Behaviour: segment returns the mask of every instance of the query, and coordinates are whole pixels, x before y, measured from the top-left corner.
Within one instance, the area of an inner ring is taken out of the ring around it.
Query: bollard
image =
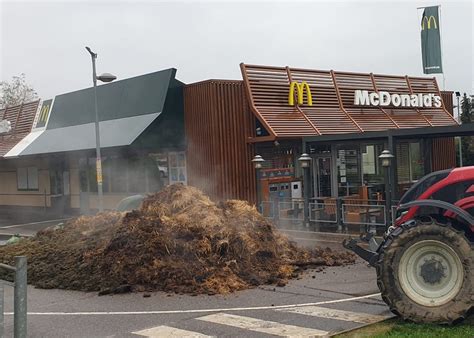
[[[336,217],[338,229],[337,231],[338,233],[342,233],[343,231],[343,227],[344,223],[343,221],[342,200],[339,196],[336,200]]]
[[[14,338],[26,338],[27,334],[27,262],[25,256],[16,256],[15,259],[15,275],[14,298]]]
[[[4,301],[4,289],[2,281],[0,279],[0,338],[3,338],[4,336],[4,305],[3,307]]]

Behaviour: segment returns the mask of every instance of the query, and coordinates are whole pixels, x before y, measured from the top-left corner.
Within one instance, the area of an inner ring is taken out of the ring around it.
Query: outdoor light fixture
[[[456,97],[460,97],[461,95],[462,94],[458,91],[455,92]]]
[[[103,212],[103,189],[102,170],[101,157],[100,140],[99,123],[99,119],[97,99],[97,80],[104,82],[110,82],[116,79],[116,76],[109,73],[104,73],[98,77],[96,74],[96,64],[97,54],[92,51],[89,47],[85,47],[91,56],[92,62],[94,96],[95,112],[95,125],[96,147],[96,176],[98,192],[98,206],[99,212]]]
[[[108,73],[104,73],[98,76],[97,75],[97,79],[101,81],[106,83],[114,81],[117,77],[115,75]]]
[[[385,224],[389,225],[392,213],[392,183],[390,178],[391,170],[390,171],[391,162],[394,157],[389,150],[383,150],[381,154],[377,157],[381,160],[381,164],[384,169],[385,193],[385,198],[386,202],[385,209]]]
[[[388,167],[391,165],[391,161],[394,157],[390,152],[389,150],[384,150],[379,157],[380,160],[383,167]]]
[[[262,168],[262,164],[266,161],[259,155],[255,155],[253,159],[252,160],[255,169],[259,169]]]
[[[311,158],[307,153],[303,153],[298,159],[303,170],[303,177],[304,199],[304,224],[307,228],[309,225],[309,196],[310,192],[309,171],[311,163]]]
[[[254,166],[256,170],[256,178],[257,198],[257,202],[256,207],[257,205],[257,210],[260,210],[260,203],[262,202],[261,183],[260,185],[261,176],[260,178],[261,173],[260,173],[262,166],[265,161],[260,155],[255,155],[251,162],[253,162]]]
[[[311,159],[307,153],[303,153],[298,160],[300,163],[302,168],[308,168],[310,167]]]

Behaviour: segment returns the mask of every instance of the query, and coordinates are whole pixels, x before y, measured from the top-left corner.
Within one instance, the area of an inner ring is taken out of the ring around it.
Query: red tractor
[[[380,244],[371,236],[360,237],[369,242],[369,250],[360,247],[355,239],[345,240],[344,246],[358,254],[377,269],[377,283],[383,299],[394,313],[407,320],[417,322],[450,323],[463,319],[474,305],[474,167],[464,167],[434,172],[421,179],[404,194],[397,209],[395,223],[389,227]]]

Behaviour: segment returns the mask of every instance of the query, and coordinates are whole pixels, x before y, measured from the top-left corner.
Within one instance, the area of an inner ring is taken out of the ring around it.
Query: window
[[[433,194],[432,198],[436,200],[441,200],[449,203],[454,204],[458,201],[468,196],[466,192],[474,183],[473,179],[468,181],[464,181],[455,183],[442,188]]]
[[[424,160],[422,154],[420,143],[410,143],[409,145],[410,163],[410,172],[411,176],[410,177],[411,181],[416,181],[423,177],[424,175]]]
[[[137,155],[126,157],[119,155],[113,155],[102,158],[103,190],[104,193],[115,193],[119,194],[128,193],[140,193],[160,191],[168,182],[168,155],[165,153],[142,156]],[[96,167],[95,158],[89,158],[80,160],[80,177],[81,191],[97,192],[96,171]],[[173,171],[177,182],[186,182],[185,159],[184,153],[172,153],[174,166]]]
[[[185,152],[169,152],[169,162],[170,173],[169,178],[170,184],[181,182],[182,183],[187,184],[186,171],[186,167]]]
[[[338,182],[338,192],[339,196],[353,195],[358,193],[359,188],[362,184],[361,165],[360,147],[349,146],[337,150]]]
[[[396,145],[397,164],[398,182],[401,184],[407,183],[411,183],[416,181],[423,177],[425,172],[424,163],[424,159],[423,155],[422,148],[419,142],[413,142],[409,143],[401,143]]]
[[[128,160],[120,157],[111,158],[111,167],[110,180],[111,192],[116,193],[122,193],[127,192],[128,184]]]
[[[362,160],[363,174],[365,175],[376,174],[376,163],[375,150],[375,146],[373,145],[365,145],[367,146],[362,146]]]
[[[38,184],[38,169],[35,167],[29,167],[25,168],[18,168],[17,171],[17,184],[18,190],[37,190],[39,189]]]
[[[424,179],[419,181],[408,190],[401,199],[400,204],[408,203],[408,202],[416,200],[423,193],[431,186],[437,183],[448,176],[451,170],[443,170],[445,171],[436,172],[426,176]]]
[[[145,168],[143,164],[143,159],[140,157],[133,157],[128,159],[128,175],[129,187],[128,191],[135,193],[142,193],[146,191],[146,172]]]

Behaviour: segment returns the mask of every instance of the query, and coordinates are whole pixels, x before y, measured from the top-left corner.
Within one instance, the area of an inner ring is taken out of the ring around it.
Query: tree
[[[463,157],[463,165],[465,166],[474,165],[474,138],[469,136],[461,137],[461,145]],[[461,120],[462,124],[474,123],[474,104],[473,100],[464,93],[461,103],[461,109],[462,111],[461,116]]]
[[[11,82],[4,81],[0,82],[0,109],[4,108],[8,106],[13,106],[21,104],[26,102],[30,102],[38,98],[36,91],[26,81],[25,74],[21,72],[20,76],[13,76]]]

